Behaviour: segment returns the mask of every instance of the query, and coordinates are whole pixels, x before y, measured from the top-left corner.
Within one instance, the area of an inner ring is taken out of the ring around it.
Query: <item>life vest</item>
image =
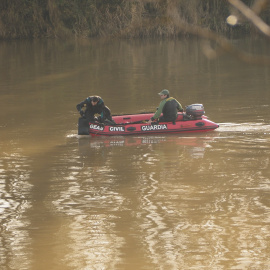
[[[178,104],[176,100],[172,97],[168,98],[167,98],[163,108],[162,110],[163,116],[164,118],[170,120],[170,121],[174,121],[177,117],[177,108]]]

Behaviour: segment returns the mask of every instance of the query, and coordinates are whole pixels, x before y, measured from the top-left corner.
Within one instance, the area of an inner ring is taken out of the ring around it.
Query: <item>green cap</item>
[[[159,95],[169,95],[169,91],[167,89],[163,89],[160,93],[157,94]]]

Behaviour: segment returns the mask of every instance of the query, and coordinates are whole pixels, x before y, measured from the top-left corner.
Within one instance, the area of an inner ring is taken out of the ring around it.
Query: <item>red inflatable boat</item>
[[[106,136],[117,136],[149,134],[155,134],[197,132],[203,132],[215,130],[219,125],[209,120],[204,114],[204,109],[202,104],[193,104],[186,107],[186,112],[184,113],[179,112],[176,121],[172,122],[152,122],[152,124],[148,124],[147,122],[155,113],[145,113],[125,115],[117,115],[112,117],[115,123],[116,124],[110,123],[89,122],[83,118],[79,118],[78,131],[79,135]]]

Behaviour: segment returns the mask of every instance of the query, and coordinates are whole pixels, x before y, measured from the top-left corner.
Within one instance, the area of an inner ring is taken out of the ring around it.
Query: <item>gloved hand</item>
[[[84,116],[84,112],[85,111],[81,110],[79,112],[81,116]]]
[[[102,123],[103,121],[102,117],[100,116],[98,116],[97,119],[98,122]]]

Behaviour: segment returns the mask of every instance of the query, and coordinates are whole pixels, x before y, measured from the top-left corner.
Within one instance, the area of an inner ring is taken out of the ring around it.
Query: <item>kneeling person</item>
[[[99,118],[100,122],[104,122],[106,120],[113,121],[111,116],[111,112],[109,108],[105,106],[104,102],[101,97],[97,96],[90,96],[76,106],[77,110],[80,112],[81,116],[86,118],[88,121],[92,122],[96,120],[95,115],[95,114],[99,114],[100,116]]]

